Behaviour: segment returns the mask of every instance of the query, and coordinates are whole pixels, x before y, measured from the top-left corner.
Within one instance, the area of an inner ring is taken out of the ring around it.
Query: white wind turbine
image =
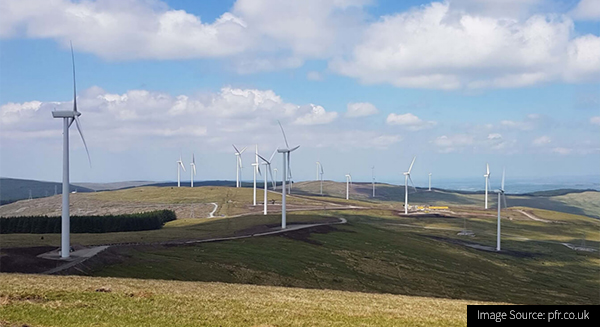
[[[253,205],[256,206],[256,196],[257,188],[256,184],[257,174],[261,174],[258,158],[259,158],[258,149],[258,145],[256,145],[255,150],[255,161],[256,162],[252,163],[253,169]]]
[[[263,157],[259,155],[258,155],[263,161],[263,165],[266,165],[265,169],[266,169],[264,177],[264,210],[263,214],[267,216],[267,200],[268,202],[267,196],[268,192],[267,187],[268,183],[267,182],[267,172],[270,174],[271,178],[272,182],[273,181],[273,177],[271,171],[271,162],[274,156],[277,152],[277,150],[275,150],[269,160],[268,160]]]
[[[486,174],[484,175],[485,181],[485,209],[488,209],[488,199],[489,181],[490,173],[489,168],[489,164],[486,163]]]
[[[241,185],[240,181],[241,179],[241,169],[243,168],[242,163],[241,154],[246,150],[245,146],[240,152],[232,143],[232,145],[236,152],[235,151],[236,159],[236,186],[238,189]]]
[[[286,148],[282,149],[277,149],[277,152],[283,154],[283,162],[282,185],[282,229],[286,229],[286,177],[287,179],[286,170],[290,172],[290,162],[291,158],[290,154],[294,151],[299,148],[299,145],[293,148],[290,148],[284,131],[282,126],[280,122],[278,121],[280,127],[283,135],[286,146]]]
[[[191,186],[193,189],[194,185],[194,177],[196,174],[196,169],[195,158],[194,153],[192,157],[192,162],[190,163],[191,169]]]
[[[413,182],[410,176],[410,173],[416,159],[416,157],[414,157],[408,171],[403,173],[405,177],[405,203],[404,208],[405,214],[408,214],[408,181],[409,179],[415,190],[416,192],[416,187],[415,187]]]
[[[273,184],[272,186],[273,190],[276,190],[276,186],[277,176],[278,169],[276,168],[273,169],[274,175],[274,179],[272,180]]]
[[[501,204],[501,200],[503,200],[505,209],[507,207],[505,194],[504,187],[505,174],[505,170],[503,168],[502,180],[500,189],[496,191],[498,194],[498,207],[497,228],[497,244],[496,251],[500,251],[501,249],[501,209],[502,205]]]
[[[63,168],[62,191],[62,203],[61,226],[61,249],[60,253],[62,258],[68,258],[70,255],[70,226],[69,197],[70,193],[69,188],[69,129],[73,122],[75,122],[78,131],[82,139],[88,158],[91,168],[91,161],[86,143],[82,133],[80,123],[78,117],[82,114],[77,110],[76,93],[76,88],[75,69],[73,48],[71,43],[72,64],[73,70],[73,85],[74,91],[73,110],[53,111],[52,114],[54,118],[63,118]]]
[[[346,200],[350,199],[349,198],[349,186],[352,181],[351,174],[347,174],[345,175],[346,179]]]
[[[323,176],[324,172],[322,164],[319,162],[318,162],[320,170],[319,172],[320,176],[320,195],[323,195]]]
[[[180,168],[182,168],[184,172],[186,171],[180,155],[180,157],[178,161],[177,162],[177,187],[180,187]]]
[[[429,175],[429,191],[431,191],[431,179],[432,173],[427,174]]]
[[[375,167],[373,165],[372,167],[372,195],[374,199],[375,195],[375,176],[374,171]]]

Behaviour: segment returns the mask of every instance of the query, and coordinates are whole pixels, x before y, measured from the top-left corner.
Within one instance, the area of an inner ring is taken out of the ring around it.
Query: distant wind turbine
[[[351,175],[349,174],[347,174],[345,175],[346,179],[346,200],[350,199],[349,198],[349,186],[352,181]]]
[[[500,189],[496,191],[498,194],[498,207],[497,228],[497,244],[496,251],[501,251],[501,209],[502,205],[501,204],[501,200],[503,200],[505,209],[507,207],[504,186],[505,175],[505,171],[503,168],[502,180]]]
[[[266,169],[264,177],[264,210],[263,214],[267,216],[267,200],[268,202],[267,196],[268,192],[267,187],[268,183],[267,182],[267,171],[271,177],[272,182],[273,178],[271,170],[271,163],[273,158],[277,152],[277,150],[275,150],[269,160],[268,160],[263,157],[259,155],[258,156],[262,159]]]
[[[241,169],[243,168],[242,163],[241,154],[246,150],[245,146],[240,152],[232,143],[232,145],[236,152],[235,151],[236,159],[236,186],[238,189],[241,185],[241,181],[240,183],[241,177]]]
[[[414,157],[408,171],[403,173],[405,176],[405,204],[404,208],[405,210],[405,214],[408,214],[408,181],[409,179],[411,183],[416,192],[416,187],[415,187],[413,182],[410,176],[410,173],[416,159],[416,157]]]
[[[253,169],[253,205],[256,206],[256,200],[257,184],[256,186],[257,173],[261,174],[259,163],[258,145],[256,145],[255,150],[255,161],[256,162],[252,163]]]
[[[76,93],[76,83],[75,68],[73,48],[71,42],[71,47],[73,74],[73,87],[74,91],[73,110],[53,111],[52,114],[54,118],[63,118],[63,168],[62,191],[62,203],[61,226],[61,258],[68,258],[70,255],[70,233],[69,190],[69,129],[73,122],[75,123],[84,145],[91,168],[91,159],[89,153],[81,128],[79,119],[78,117],[82,114],[77,110]]]
[[[278,169],[276,168],[273,169],[274,176],[272,188],[274,190],[276,190],[277,179],[277,175]]]
[[[177,187],[180,187],[180,168],[182,168],[185,173],[185,167],[182,161],[181,156],[177,162],[177,183],[178,181]]]
[[[490,173],[489,168],[489,164],[486,164],[486,174],[484,175],[485,181],[485,209],[488,209],[488,199],[489,181]]]
[[[375,167],[373,165],[372,167],[372,195],[374,199],[375,195],[375,176],[374,171]]]
[[[319,161],[320,175],[320,195],[323,195],[323,176],[324,172],[322,164]]]
[[[282,126],[280,122],[278,121],[280,127],[283,135],[286,146],[286,148],[277,150],[278,152],[283,154],[283,163],[282,186],[282,229],[286,229],[286,178],[287,180],[286,169],[289,173],[290,169],[291,153],[292,152],[299,148],[299,145],[293,148],[290,148],[284,131]],[[291,178],[291,172],[290,175]]]
[[[193,189],[194,185],[194,177],[196,174],[196,169],[195,158],[194,153],[192,157],[192,162],[190,163],[191,169],[191,186]]]
[[[432,173],[429,173],[429,191],[431,191],[431,179]]]

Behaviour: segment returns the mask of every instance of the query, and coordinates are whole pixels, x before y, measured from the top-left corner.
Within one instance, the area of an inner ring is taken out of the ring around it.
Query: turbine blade
[[[186,170],[185,167],[182,162],[183,161],[179,161],[179,163],[185,173]]]
[[[415,156],[412,161],[410,166],[408,170],[408,173],[410,173],[416,159],[416,156]]]
[[[501,190],[504,191],[505,177],[505,170],[503,167],[503,172],[501,186]]]
[[[240,151],[236,148],[238,147],[234,147],[236,146],[232,144],[233,148],[235,149],[236,153],[240,153]]]
[[[277,152],[277,149],[275,149],[268,162],[270,163]]]
[[[411,184],[413,187],[416,193],[417,191],[417,190],[414,184],[410,175],[408,175],[408,179],[410,180]]]
[[[193,157],[192,162],[195,166],[195,157],[193,153]]]
[[[489,169],[489,164],[486,163],[487,171],[486,169],[486,173],[488,176],[490,172]]]
[[[264,161],[265,162],[269,164],[270,162],[270,161],[266,159],[262,156],[259,154],[258,153],[258,157]]]
[[[77,129],[80,135],[84,145],[87,155],[90,166],[91,168],[91,160],[88,148],[87,149],[87,145],[83,135],[79,120],[77,116],[75,116],[74,121],[75,119]]]
[[[247,148],[248,147],[244,147],[241,151],[240,154],[242,154]]]
[[[289,152],[292,152],[299,148],[300,146],[299,145],[289,150]]]
[[[502,196],[504,204],[504,207],[506,210],[507,206],[506,197],[504,192],[502,192]]]
[[[74,55],[73,48],[71,40],[70,42],[72,58],[73,75],[73,79],[74,97],[74,111],[77,112],[76,93],[76,79],[75,70]]]
[[[278,119],[278,123],[281,129],[284,139],[286,146],[286,148],[290,149],[289,148],[289,144],[288,144],[286,136],[283,128],[279,120]]]

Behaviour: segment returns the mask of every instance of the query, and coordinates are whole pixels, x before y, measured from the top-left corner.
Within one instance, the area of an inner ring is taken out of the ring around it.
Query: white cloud
[[[301,116],[297,118],[294,122],[294,124],[303,125],[312,125],[327,124],[335,120],[338,114],[337,112],[327,112],[322,106],[318,106],[311,103],[309,109],[308,107],[308,112]]]
[[[543,146],[548,144],[551,143],[551,138],[548,136],[541,136],[533,140],[532,145],[537,146]]]
[[[399,114],[392,113],[387,116],[386,123],[389,125],[397,125],[402,126],[414,131],[433,127],[438,123],[434,121],[424,121],[418,117],[412,114],[413,113]]]
[[[360,103],[348,103],[347,108],[346,117],[362,117],[376,114],[379,112],[377,108],[372,104],[367,102],[364,102]]]
[[[572,151],[572,149],[563,147],[557,147],[552,149],[553,152],[562,155],[567,155],[571,153]]]
[[[600,127],[600,116],[598,116],[590,118],[590,123],[595,125],[599,125]]]
[[[576,19],[581,20],[600,20],[600,1],[596,0],[581,0],[578,4],[569,14]]]
[[[473,136],[464,134],[449,135],[451,136],[443,135],[438,137],[433,140],[433,144],[438,147],[438,151],[444,153],[454,152],[463,148],[474,144],[474,140]]]
[[[316,71],[311,71],[307,73],[307,79],[310,80],[315,81],[319,81],[323,80],[323,77],[321,73]]]
[[[491,133],[493,134],[489,134],[487,138],[490,140],[502,139],[502,135],[498,133]]]
[[[595,51],[600,38],[593,35],[574,37],[574,24],[568,17],[557,15],[534,15],[525,20],[513,18],[502,18],[452,11],[449,4],[436,2],[406,12],[382,17],[366,29],[362,41],[354,47],[350,55],[336,58],[329,64],[332,70],[344,75],[357,78],[364,83],[388,83],[400,87],[446,89],[504,87],[520,87],[555,80],[564,80],[570,82],[600,79],[600,69],[596,63],[600,60],[600,51]]]

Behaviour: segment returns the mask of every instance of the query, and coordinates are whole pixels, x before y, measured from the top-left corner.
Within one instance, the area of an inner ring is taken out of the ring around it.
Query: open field
[[[297,210],[288,214],[289,223],[325,222],[345,218],[348,224],[316,227],[276,235],[200,244],[181,244],[187,240],[247,234],[280,224],[280,214],[254,214],[263,208],[249,206],[253,189],[216,187],[170,189],[153,187],[144,188],[83,194],[99,201],[129,204],[182,204],[216,202],[229,217],[181,219],[167,223],[162,230],[124,233],[72,234],[73,243],[86,245],[117,244],[89,260],[62,273],[88,275],[95,278],[0,275],[0,279],[14,278],[14,288],[0,291],[0,309],[7,322],[46,325],[76,325],[75,318],[63,314],[64,310],[49,310],[60,306],[71,308],[91,324],[127,321],[129,325],[145,325],[150,319],[157,324],[193,325],[198,320],[212,326],[221,317],[223,326],[248,325],[362,325],[465,325],[465,301],[501,302],[523,304],[600,304],[600,220],[579,215],[517,206],[502,212],[502,252],[487,251],[496,245],[496,210],[483,210],[472,203],[478,195],[446,193],[441,196],[462,198],[459,205],[440,200],[434,204],[449,204],[449,209],[404,216],[400,202],[322,197],[309,193],[289,198]],[[3,248],[58,245],[60,235],[10,234],[2,237],[0,244]],[[157,309],[170,303],[177,303],[175,311]],[[596,251],[577,251],[565,245],[586,247]],[[456,235],[465,228],[473,232],[472,236]],[[101,287],[111,288],[111,293],[94,292]],[[105,302],[107,309],[89,304]],[[440,196],[441,192],[427,192],[429,197]],[[69,284],[67,291],[58,289],[61,284]],[[123,312],[138,312],[125,319]],[[111,310],[118,313],[114,317],[105,317]],[[280,200],[280,194],[272,193],[274,200]],[[180,284],[171,280],[188,281]]]
[[[0,326],[14,324],[20,326],[25,323],[32,326],[194,326],[370,326],[466,326],[466,304],[478,304],[472,301],[468,301],[413,297],[395,295],[272,287],[218,283],[201,283],[110,278],[68,277],[0,274]]]

